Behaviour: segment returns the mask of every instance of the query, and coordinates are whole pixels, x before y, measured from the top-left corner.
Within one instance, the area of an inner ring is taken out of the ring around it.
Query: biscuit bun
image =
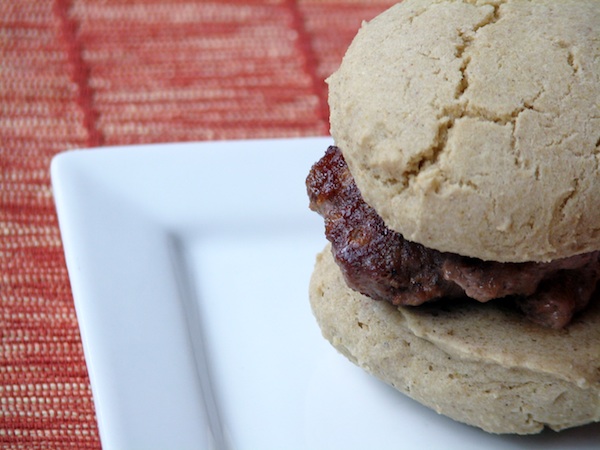
[[[325,338],[352,362],[416,400],[442,414],[493,433],[533,434],[546,427],[559,430],[600,420],[600,302],[595,302],[585,314],[577,319],[565,330],[559,332],[534,325],[515,312],[495,305],[466,303],[450,308],[433,304],[419,307],[395,307],[385,302],[374,301],[348,288],[328,249],[318,256],[310,287],[310,301],[315,316]]]
[[[331,114],[331,133],[365,202],[374,209],[388,227],[421,247],[473,259],[503,263],[546,262],[600,250],[600,1],[596,0],[437,0],[405,0],[362,26],[337,71],[328,79]],[[373,300],[347,287],[349,269],[339,270],[328,247],[318,258],[310,287],[310,302],[324,336],[350,360],[416,400],[449,417],[494,433],[532,434],[546,427],[557,430],[600,421],[600,302],[597,297],[563,329],[541,328],[497,300],[481,303],[452,298],[412,307]],[[368,239],[354,228],[347,233],[352,244]],[[348,268],[364,265],[359,252],[348,258]],[[330,224],[350,213],[350,206],[326,218]],[[423,286],[425,278],[417,276],[399,287]],[[400,270],[392,266],[381,277],[385,281]],[[371,280],[370,266],[358,276]],[[583,291],[579,280],[570,292]]]
[[[548,261],[600,249],[600,191],[599,187],[600,123],[600,2],[596,0],[468,1],[405,0],[363,25],[349,48],[338,71],[328,79],[332,137],[341,149],[364,200],[376,210],[388,227],[402,234],[407,239],[440,251],[501,262]]]

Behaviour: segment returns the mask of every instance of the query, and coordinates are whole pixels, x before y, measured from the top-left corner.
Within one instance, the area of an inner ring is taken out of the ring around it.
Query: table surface
[[[248,1],[136,0],[0,0],[0,441],[2,448],[100,448],[95,412],[57,222],[49,174],[51,157],[69,149],[127,144],[326,135],[329,129],[325,78],[336,69],[345,50],[363,20],[370,19],[394,2],[378,0],[258,0]]]

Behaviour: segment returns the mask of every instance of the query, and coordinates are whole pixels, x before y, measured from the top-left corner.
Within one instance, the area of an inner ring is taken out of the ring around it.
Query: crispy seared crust
[[[348,288],[327,247],[318,257],[310,287],[311,306],[324,336],[338,350],[354,363],[416,400],[442,414],[493,433],[533,434],[546,427],[557,430],[600,421],[600,301],[596,303],[563,331],[548,330],[528,323],[517,314],[492,304],[464,303],[444,312],[437,306],[396,308],[384,302],[374,301]]]

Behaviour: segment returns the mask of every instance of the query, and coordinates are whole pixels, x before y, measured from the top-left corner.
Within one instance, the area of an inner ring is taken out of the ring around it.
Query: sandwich
[[[310,305],[325,338],[348,359],[415,400],[455,420],[495,433],[533,434],[547,428],[559,430],[600,421],[600,299],[597,291],[600,269],[600,4],[597,0],[560,1],[546,0],[405,0],[360,27],[338,70],[328,79],[331,133],[335,143],[311,169],[306,181],[311,208],[324,217],[327,246],[318,256],[310,285]]]

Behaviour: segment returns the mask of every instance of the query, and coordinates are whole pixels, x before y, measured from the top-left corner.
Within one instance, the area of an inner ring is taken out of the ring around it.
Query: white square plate
[[[426,449],[597,448],[600,428],[596,426],[530,437],[493,436],[437,415],[369,376],[337,354],[320,335],[306,297],[315,255],[325,245],[322,220],[308,209],[304,181],[310,167],[332,141],[326,137],[297,139],[171,144],[71,151],[58,155],[52,162],[52,179],[65,253],[96,407],[102,444],[105,449],[355,449],[421,448]]]

